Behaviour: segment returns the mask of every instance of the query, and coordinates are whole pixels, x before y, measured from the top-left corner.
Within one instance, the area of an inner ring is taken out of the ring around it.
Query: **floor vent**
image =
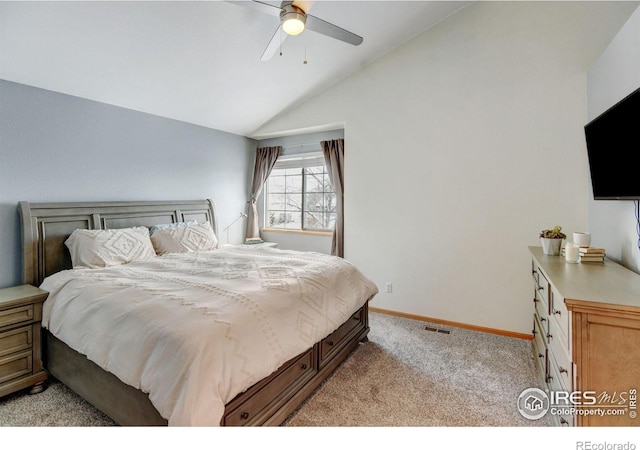
[[[428,326],[426,326],[424,330],[436,332],[444,334],[450,334],[450,330],[441,329]]]

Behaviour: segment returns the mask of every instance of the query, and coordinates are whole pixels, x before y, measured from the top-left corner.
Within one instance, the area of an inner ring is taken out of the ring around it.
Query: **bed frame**
[[[18,207],[21,221],[23,256],[23,283],[39,286],[45,277],[62,270],[71,268],[71,259],[64,242],[75,229],[111,229],[195,220],[200,222],[209,221],[217,233],[214,205],[211,200],[189,201],[90,202],[84,203],[36,203],[20,202]],[[225,412],[220,426],[258,425],[280,425],[349,355],[368,334],[368,302],[330,335],[280,367],[277,371],[240,394],[225,406]],[[158,413],[145,393],[120,381],[117,377],[106,371],[44,330],[44,362],[47,372],[77,393],[120,425],[142,426],[155,425],[167,425],[167,420]]]

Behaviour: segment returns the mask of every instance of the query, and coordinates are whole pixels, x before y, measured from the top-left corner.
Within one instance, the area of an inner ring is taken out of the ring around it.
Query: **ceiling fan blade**
[[[279,26],[268,44],[261,57],[261,61],[266,61],[270,59],[274,55],[277,53],[281,46],[281,43],[285,40],[288,35],[281,31],[281,26]]]
[[[227,0],[227,2],[241,6],[247,7],[273,16],[279,17],[281,10],[281,6],[274,6],[274,5],[256,0],[241,0],[237,1],[231,0]]]
[[[307,15],[306,24],[306,28],[310,30],[357,46],[363,42],[363,38],[337,26],[311,15]]]

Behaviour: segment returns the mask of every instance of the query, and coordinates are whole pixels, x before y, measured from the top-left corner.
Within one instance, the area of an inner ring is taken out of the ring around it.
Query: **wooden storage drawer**
[[[322,367],[325,361],[330,358],[344,346],[354,332],[364,329],[363,308],[352,315],[351,318],[340,327],[320,342],[320,367]]]
[[[9,380],[20,377],[24,375],[28,375],[32,373],[33,364],[32,353],[31,349],[19,353],[10,355],[0,358],[0,383],[3,383]]]
[[[532,261],[533,267],[532,271],[535,287],[541,299],[547,304],[549,296],[549,283],[540,268]]]
[[[543,333],[545,337],[549,329],[549,324],[548,309],[545,302],[544,304],[540,299],[536,299],[535,306],[535,313],[539,321],[542,328]]]
[[[563,379],[559,372],[555,362],[552,358],[549,359],[549,366],[548,385],[550,390],[556,392],[561,391],[572,392],[567,386],[563,384]],[[555,411],[557,412],[561,412],[561,414],[554,414],[550,410],[552,421],[555,425],[562,426],[574,426],[575,422],[574,416],[570,414],[570,410],[574,407],[570,403],[566,405],[552,405],[552,408],[558,408],[562,411]]]
[[[568,336],[570,335],[570,315],[563,298],[552,288],[550,298],[550,318],[557,323],[559,330],[563,335],[563,339],[567,342],[566,349],[570,349]]]
[[[27,305],[1,310],[0,311],[0,328],[17,324],[24,322],[31,322],[34,318],[34,308],[32,304]]]
[[[315,361],[313,347],[290,364],[279,369],[275,374],[268,378],[266,383],[256,390],[255,394],[226,414],[223,419],[223,425],[230,426],[243,426],[255,424],[260,424],[261,413],[273,406],[282,403],[295,393],[298,385],[304,383],[317,372]],[[279,396],[274,398],[274,393],[284,392]]]
[[[537,334],[532,342],[533,350],[534,362],[536,366],[538,373],[538,379],[543,381],[546,377],[547,371],[547,364],[548,352],[543,340],[539,334]]]
[[[568,391],[573,389],[573,366],[567,347],[567,343],[562,339],[562,334],[558,332],[556,322],[552,320],[549,336],[553,336],[549,340],[550,358],[553,358],[557,367],[559,378]]]
[[[0,357],[1,357],[24,350],[31,349],[33,341],[33,332],[32,325],[0,333]]]

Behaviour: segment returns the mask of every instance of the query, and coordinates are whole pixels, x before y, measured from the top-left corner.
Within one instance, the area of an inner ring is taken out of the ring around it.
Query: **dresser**
[[[47,375],[43,368],[41,348],[41,329],[42,305],[47,296],[47,292],[30,285],[23,285],[0,290],[0,397],[16,391],[30,387],[30,393],[36,393],[43,390]]]
[[[544,255],[540,247],[529,247],[533,282],[533,353],[541,384],[551,396],[552,408],[555,392],[574,393],[572,400],[562,397],[551,419],[554,424],[564,426],[640,426],[640,420],[637,416],[637,393],[640,388],[640,275],[608,259],[603,263],[567,263],[562,256]],[[585,413],[575,412],[578,408]]]

